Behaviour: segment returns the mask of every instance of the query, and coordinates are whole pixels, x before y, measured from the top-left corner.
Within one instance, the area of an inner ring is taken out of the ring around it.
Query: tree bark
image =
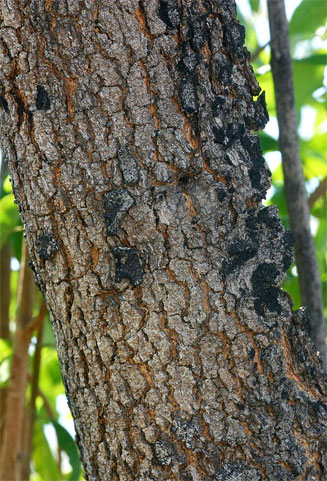
[[[325,322],[323,308],[323,300],[320,276],[314,242],[311,234],[308,198],[305,188],[297,131],[297,123],[294,93],[292,63],[289,46],[288,24],[285,9],[284,0],[268,0],[268,7],[271,38],[271,64],[273,76],[276,101],[277,116],[279,128],[279,145],[281,153],[285,187],[285,193],[291,228],[294,234],[296,261],[302,302],[308,309],[313,341],[321,355],[326,370],[327,368],[327,353],[325,339]]]
[[[326,473],[325,428],[326,395],[322,368],[306,333],[304,313],[291,313],[291,300],[279,287],[292,258],[292,236],[282,228],[276,208],[260,206],[270,181],[255,131],[263,127],[267,119],[264,97],[255,81],[244,44],[244,29],[237,23],[234,1],[119,1],[115,2],[31,1],[20,6],[9,0],[3,4],[3,58],[2,143],[8,159],[15,194],[22,216],[36,280],[44,294],[51,317],[68,400],[74,420],[87,480],[264,480],[322,480]]]
[[[10,339],[9,320],[10,291],[10,276],[11,272],[10,268],[11,254],[11,250],[9,242],[5,242],[0,251],[0,337],[4,339]]]

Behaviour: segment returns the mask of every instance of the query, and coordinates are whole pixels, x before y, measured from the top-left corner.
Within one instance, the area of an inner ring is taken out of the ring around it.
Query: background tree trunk
[[[325,368],[327,371],[327,356],[325,340],[325,321],[323,309],[323,299],[320,276],[315,247],[311,232],[308,198],[305,187],[297,131],[297,123],[294,92],[292,62],[289,45],[288,24],[285,9],[284,0],[267,0],[271,38],[271,66],[273,74],[279,132],[279,145],[282,156],[282,162],[285,187],[285,193],[291,228],[295,239],[296,264],[298,272],[302,303],[308,308],[312,339],[321,356]]]
[[[239,480],[322,480],[326,474],[325,427],[326,396],[321,367],[306,333],[303,312],[291,313],[291,300],[279,287],[292,258],[292,236],[283,229],[275,207],[263,208],[260,204],[268,186],[268,173],[254,131],[263,127],[267,119],[263,93],[254,102],[252,98],[260,92],[243,46],[244,30],[235,19],[235,3],[228,1],[142,1],[123,0],[115,2],[37,1],[22,4],[9,0],[2,2],[2,141],[22,216],[36,280],[43,292],[50,312],[67,395],[75,423],[78,444],[88,480]]]

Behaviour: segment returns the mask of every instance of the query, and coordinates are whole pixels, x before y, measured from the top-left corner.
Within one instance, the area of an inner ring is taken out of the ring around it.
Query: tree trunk
[[[283,229],[275,207],[260,206],[268,185],[268,172],[254,131],[263,127],[267,119],[265,101],[256,82],[243,43],[245,30],[236,22],[234,1],[88,1],[55,0],[22,2],[20,11],[13,0],[3,3],[3,47],[2,142],[9,164],[15,194],[22,216],[36,280],[44,294],[51,315],[64,382],[77,433],[77,440],[88,480],[281,480],[322,480],[326,474],[325,388],[320,363],[308,338],[303,312],[291,313],[291,300],[279,287],[293,256],[291,235]]]

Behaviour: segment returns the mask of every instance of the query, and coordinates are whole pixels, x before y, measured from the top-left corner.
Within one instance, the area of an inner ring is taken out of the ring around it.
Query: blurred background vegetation
[[[326,97],[327,87],[326,62],[327,30],[326,24],[327,10],[325,1],[315,0],[285,0],[289,20],[291,48],[293,60],[295,90],[302,161],[311,214],[311,226],[316,246],[325,302],[327,289],[327,251],[326,184],[327,172],[326,151],[327,137]],[[29,346],[28,388],[26,395],[25,446],[31,450],[31,481],[82,480],[82,470],[77,449],[73,440],[74,434],[73,422],[66,402],[55,345],[48,314],[45,310],[41,293],[35,288],[33,308],[34,325]],[[3,161],[1,167],[0,226],[1,268],[1,328],[0,351],[0,392],[1,398],[0,437],[2,432],[4,414],[4,401],[9,378],[13,351],[13,337],[17,315],[19,282],[22,257],[23,228],[13,196],[7,170]],[[267,195],[266,204],[277,204],[285,227],[290,227],[285,202],[281,161],[277,140],[278,132],[272,76],[269,63],[270,58],[269,33],[265,0],[238,0],[238,18],[246,28],[246,45],[251,54],[253,67],[261,87],[265,90],[270,120],[264,132],[260,133],[262,150],[272,172],[272,186]],[[288,271],[284,286],[294,300],[294,310],[301,306],[296,267],[294,263]]]

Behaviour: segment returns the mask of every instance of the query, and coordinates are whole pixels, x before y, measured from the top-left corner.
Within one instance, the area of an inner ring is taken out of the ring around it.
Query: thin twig
[[[35,404],[38,391],[39,375],[41,360],[42,341],[43,335],[44,318],[47,311],[45,302],[42,298],[40,309],[38,314],[34,320],[38,326],[37,340],[34,354],[33,373],[31,380],[31,395],[29,404],[25,411],[25,431],[23,435],[23,459],[21,469],[21,474],[20,479],[29,479],[30,475],[30,464],[32,449],[34,425],[35,421]]]
[[[316,201],[321,197],[327,193],[327,177],[325,177],[319,184],[317,188],[315,190],[310,196],[308,200],[309,211],[310,210],[311,211]]]
[[[255,52],[251,55],[250,60],[251,63],[255,61],[263,50],[270,44],[270,40],[263,45],[264,46],[259,46]]]

